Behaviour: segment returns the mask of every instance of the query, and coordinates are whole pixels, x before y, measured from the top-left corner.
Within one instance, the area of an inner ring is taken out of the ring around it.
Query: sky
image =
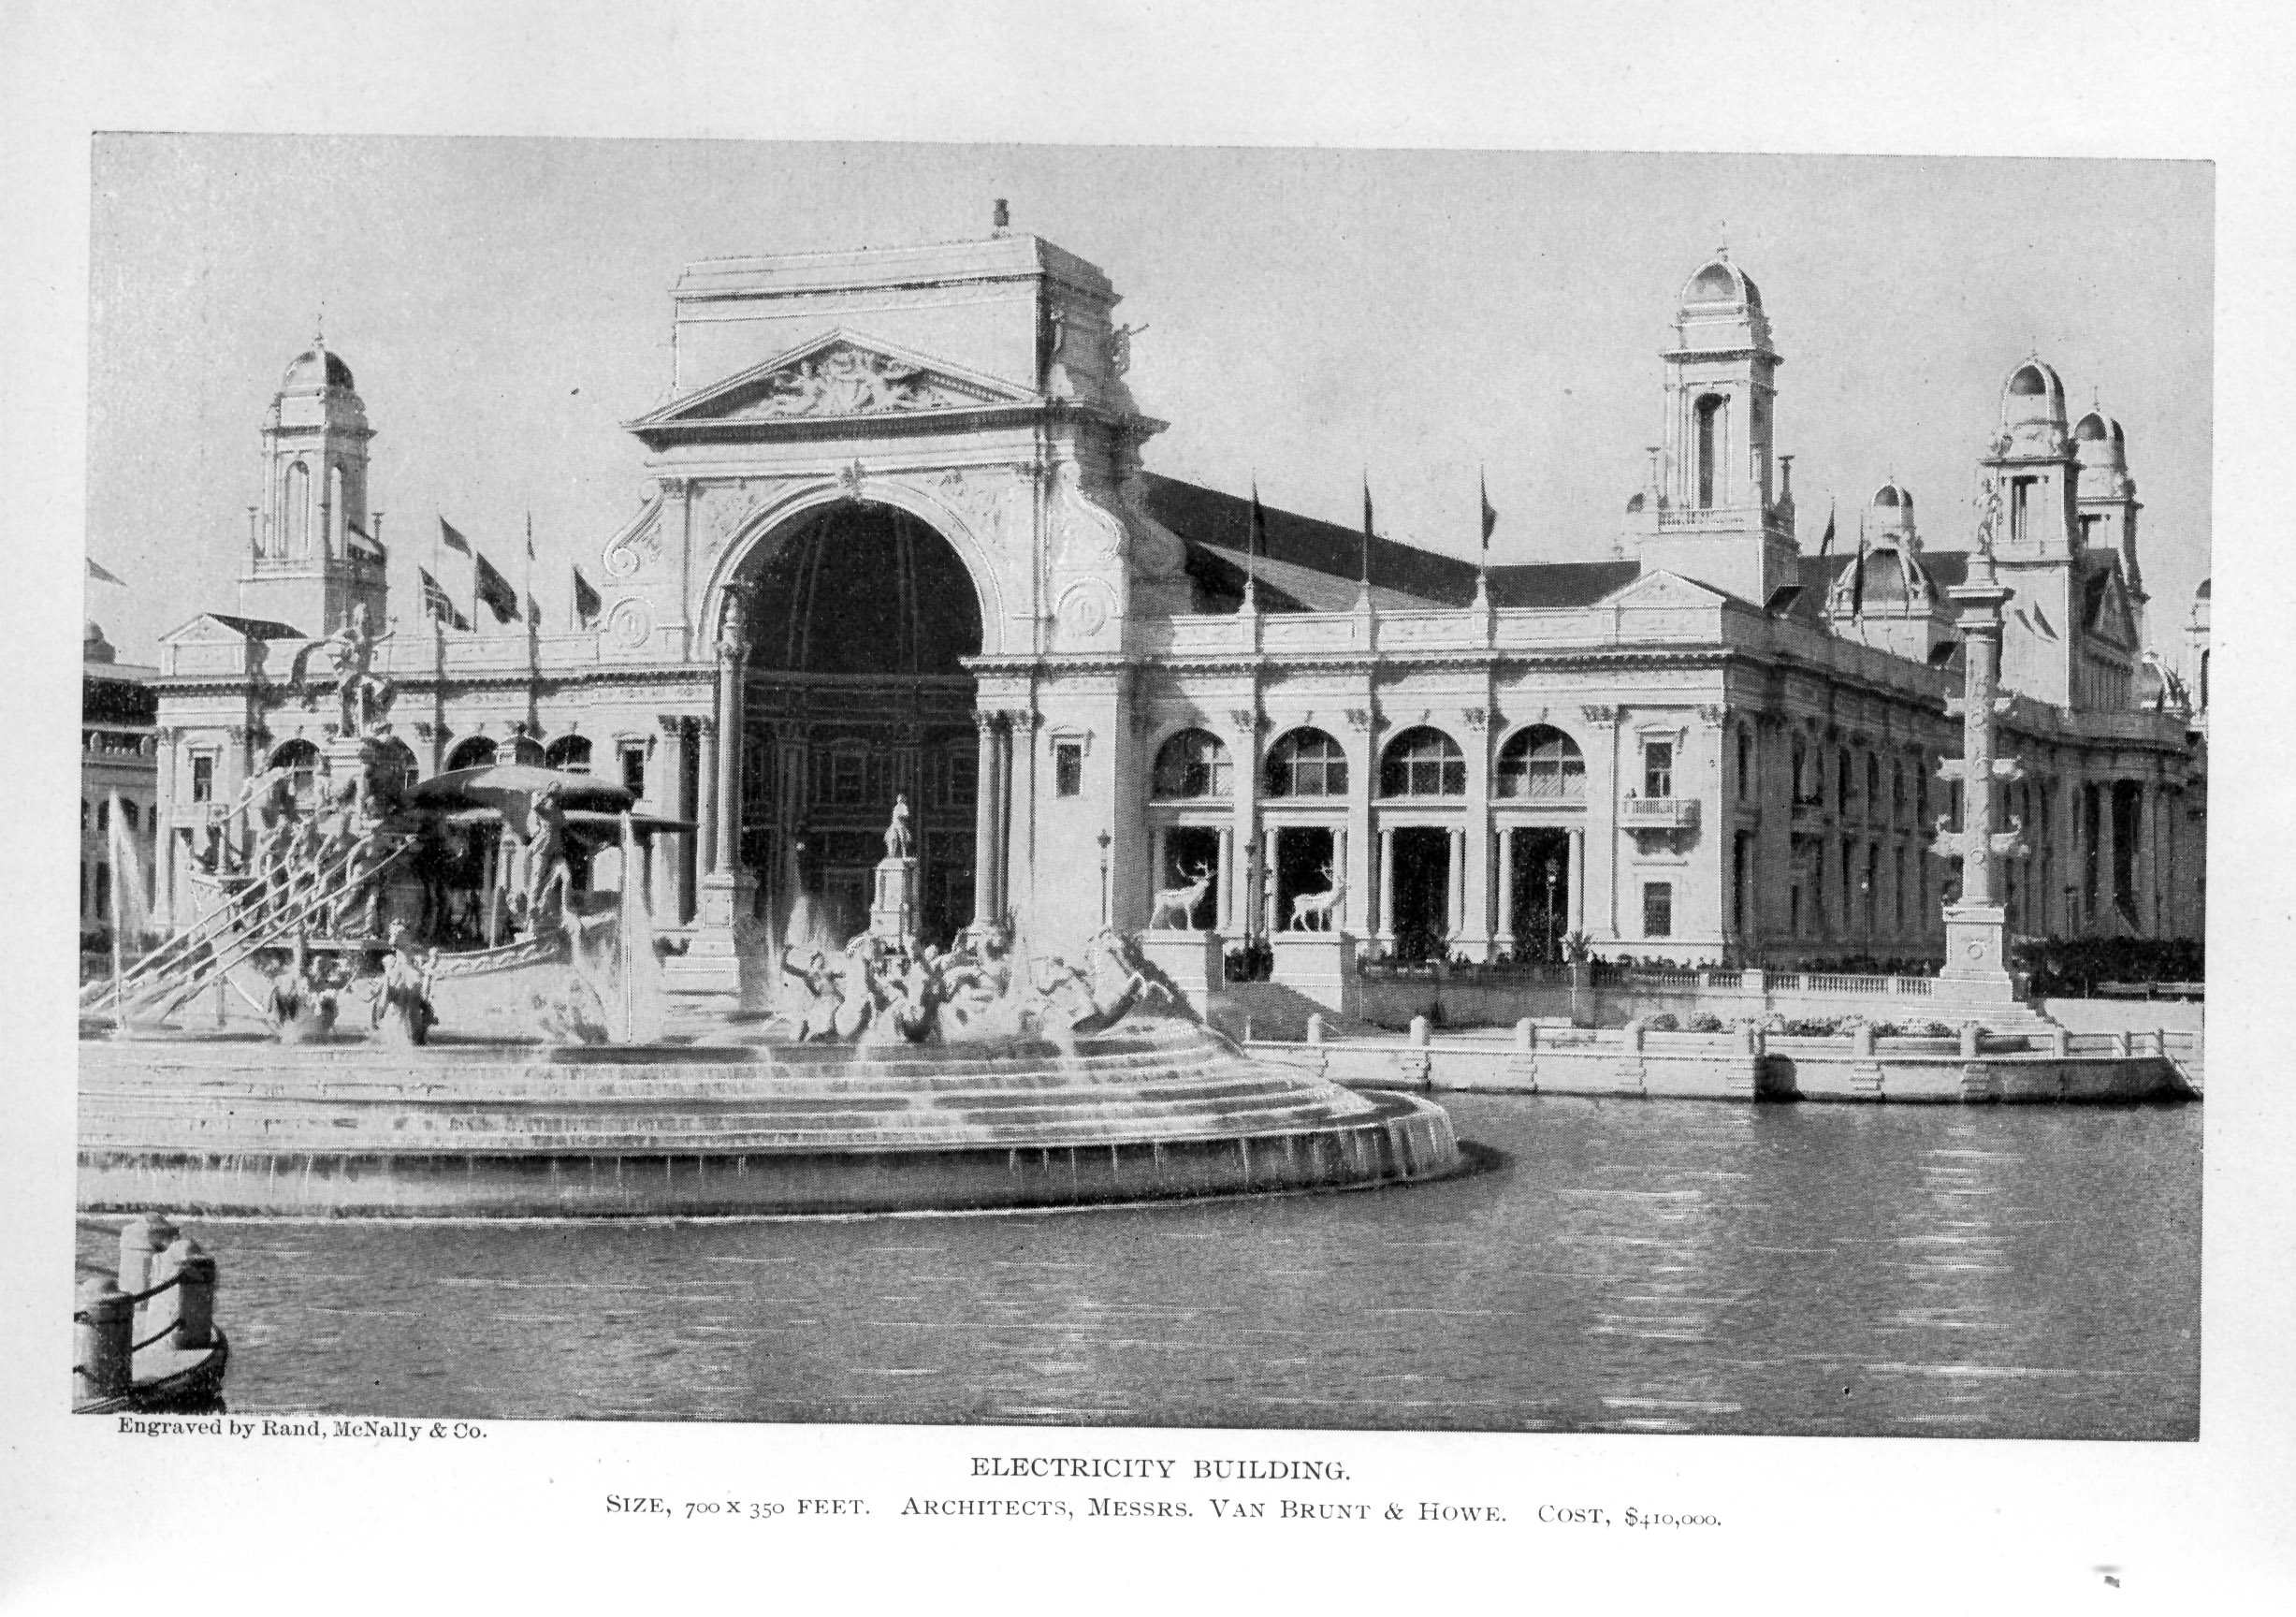
[[[1977,466],[2007,373],[2033,348],[2063,373],[2073,415],[2099,401],[2126,430],[2156,645],[2170,650],[2209,561],[2214,168],[2191,162],[619,140],[100,136],[94,163],[88,552],[126,584],[90,584],[88,607],[128,662],[154,661],[157,637],[201,609],[231,610],[261,476],[259,427],[284,369],[318,329],[354,370],[371,427],[371,504],[385,512],[394,611],[407,616],[442,514],[515,577],[530,512],[545,620],[563,622],[571,576],[638,507],[645,451],[620,426],[668,399],[671,288],[685,263],[705,258],[982,237],[995,197],[1010,198],[1013,223],[1100,265],[1125,298],[1116,317],[1140,328],[1128,381],[1142,410],[1172,424],[1144,449],[1149,470],[1241,492],[1255,478],[1271,504],[1353,524],[1368,474],[1388,536],[1471,554],[1480,473],[1500,513],[1495,562],[1606,559],[1660,423],[1661,354],[1684,281],[1721,244],[1760,283],[1780,354],[1776,449],[1791,455],[1806,549],[1838,501],[1843,533],[1885,477],[1912,489],[1924,543],[1959,549],[1973,528]]]

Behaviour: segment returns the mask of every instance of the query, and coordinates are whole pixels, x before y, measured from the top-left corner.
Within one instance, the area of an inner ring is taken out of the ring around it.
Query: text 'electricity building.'
[[[1927,838],[1955,801],[1938,766],[1960,749],[1953,601],[1968,554],[1923,546],[1906,490],[1882,487],[1841,555],[1803,556],[1775,440],[1777,354],[1758,288],[1725,255],[1689,277],[1663,362],[1664,430],[1609,561],[1489,568],[1272,510],[1256,559],[1248,501],[1145,472],[1141,448],[1162,427],[1134,403],[1117,295],[1101,270],[1039,238],[1001,232],[982,241],[696,263],[676,284],[674,401],[628,424],[647,452],[644,511],[597,553],[597,610],[578,632],[463,633],[389,595],[365,505],[368,426],[349,366],[319,345],[294,360],[264,428],[266,468],[237,613],[203,613],[165,637],[160,677],[161,903],[176,905],[252,772],[289,764],[305,794],[325,792],[333,707],[294,677],[306,644],[365,615],[395,631],[375,655],[397,766],[412,777],[513,759],[610,774],[693,832],[658,838],[646,871],[584,871],[585,881],[647,882],[661,926],[686,937],[671,982],[706,995],[762,982],[792,928],[836,939],[862,929],[889,810],[906,794],[921,863],[921,932],[1006,917],[1037,948],[1148,925],[1159,890],[1186,889],[1182,913],[1231,940],[1312,924],[1373,951],[1551,958],[1570,933],[1643,958],[1780,963],[1939,955],[1955,872]],[[2146,648],[2135,498],[2119,426],[2100,413],[2069,423],[2059,377],[2036,357],[2010,366],[1984,468],[2007,612],[2001,751],[2024,765],[2002,796],[2029,850],[2007,877],[2013,933],[2201,935],[2205,721]]]

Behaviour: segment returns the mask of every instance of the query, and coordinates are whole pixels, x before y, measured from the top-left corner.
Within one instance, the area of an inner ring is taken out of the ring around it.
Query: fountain
[[[903,804],[887,830],[866,930],[834,948],[813,929],[765,944],[778,958],[778,984],[763,1011],[696,1013],[668,1008],[643,876],[650,837],[691,826],[637,813],[629,792],[598,779],[514,765],[450,772],[402,790],[377,772],[372,692],[360,690],[339,791],[306,810],[278,779],[259,777],[241,802],[248,850],[216,838],[195,925],[82,994],[80,1202],[92,1213],[168,1205],[180,1214],[390,1216],[686,1216],[983,1209],[1359,1187],[1442,1176],[1461,1164],[1447,1114],[1418,1097],[1353,1090],[1250,1058],[1191,1014],[1119,933],[1104,930],[1069,958],[1031,954],[1003,925],[978,922],[941,951],[915,935],[917,870]],[[618,854],[615,888],[588,892],[576,872]]]

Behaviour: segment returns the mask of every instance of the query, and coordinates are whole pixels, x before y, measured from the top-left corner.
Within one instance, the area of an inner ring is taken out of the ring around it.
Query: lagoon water
[[[235,1411],[336,1411],[390,1416],[1682,1432],[2193,1439],[2199,1424],[2202,1109],[1734,1104],[1442,1095],[1463,1137],[1504,1155],[1491,1170],[1443,1184],[1372,1192],[1026,1215],[550,1225],[184,1221],[222,1261],[218,1316],[234,1341],[227,1401]],[[82,1265],[109,1267],[117,1220],[80,1225]]]

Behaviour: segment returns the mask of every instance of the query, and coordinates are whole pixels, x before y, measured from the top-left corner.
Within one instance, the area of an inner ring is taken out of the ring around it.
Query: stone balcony
[[[1628,796],[1620,806],[1620,824],[1631,830],[1688,830],[1696,828],[1700,822],[1700,800],[1695,798]]]

